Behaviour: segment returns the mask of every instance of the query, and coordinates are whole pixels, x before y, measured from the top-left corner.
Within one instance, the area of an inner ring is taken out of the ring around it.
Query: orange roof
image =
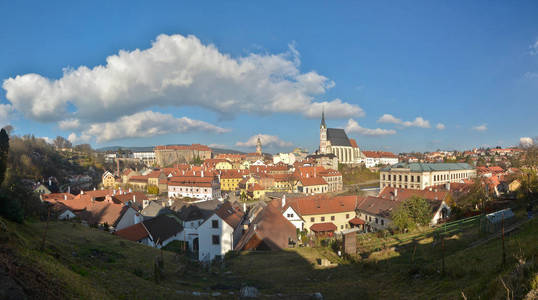
[[[138,223],[136,224],[128,227],[114,232],[114,234],[128,240],[136,242],[141,240],[149,236],[148,232],[142,223]]]
[[[331,222],[327,222],[323,223],[317,223],[313,224],[310,228],[311,231],[318,232],[333,232],[337,230],[337,226]]]
[[[129,178],[129,181],[136,182],[147,182],[148,180],[148,176],[138,175],[140,176],[131,176],[133,177]]]
[[[356,140],[352,138],[350,138],[349,141],[352,147],[354,148],[358,148],[358,146]]]
[[[326,185],[327,183],[324,178],[320,176],[318,177],[303,177],[299,179],[303,186],[309,186]]]
[[[312,196],[292,198],[287,200],[285,208],[291,206],[300,216],[310,215],[325,214],[347,212],[354,212],[358,201],[364,198],[357,196],[336,196],[332,197],[322,194]]]
[[[353,218],[348,221],[350,224],[357,225],[361,225],[365,224],[365,221],[357,217],[355,217]]]
[[[53,193],[49,194],[45,194],[41,195],[43,201],[54,202],[58,200],[73,200],[75,197],[75,195],[68,193]]]
[[[378,151],[362,151],[362,152],[366,157],[379,158],[398,158],[398,156],[390,152]]]

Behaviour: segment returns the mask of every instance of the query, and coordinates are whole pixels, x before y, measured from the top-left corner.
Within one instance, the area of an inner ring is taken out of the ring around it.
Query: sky
[[[199,143],[222,148],[253,151],[258,134],[267,152],[289,151],[298,146],[315,152],[319,145],[320,112],[325,111],[328,128],[345,128],[349,137],[356,139],[360,149],[398,152],[467,149],[478,147],[518,145],[521,138],[538,136],[538,1],[416,1],[401,3],[390,1],[353,2],[312,1],[88,1],[0,1],[0,126],[11,124],[18,135],[30,134],[51,139],[61,135],[76,143],[89,143],[96,148],[117,145],[125,147]]]

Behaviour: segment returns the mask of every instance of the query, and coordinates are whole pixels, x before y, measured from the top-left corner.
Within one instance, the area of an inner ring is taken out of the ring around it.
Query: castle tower
[[[258,135],[256,148],[256,152],[258,155],[262,155],[262,146],[260,136]]]
[[[319,152],[322,154],[326,154],[327,152],[327,127],[325,122],[324,113],[324,109],[322,112],[322,117],[320,127],[320,141]]]

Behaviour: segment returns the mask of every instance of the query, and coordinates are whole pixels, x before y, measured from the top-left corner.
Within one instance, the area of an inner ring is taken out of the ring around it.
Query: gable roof
[[[156,217],[163,214],[168,214],[173,212],[169,209],[163,206],[155,201],[150,201],[150,202],[141,212],[141,214],[145,217]]]
[[[317,223],[313,224],[310,228],[311,231],[318,232],[332,232],[337,230],[337,226],[331,222],[327,222],[323,223]]]
[[[327,131],[327,140],[330,141],[331,145],[334,146],[345,146],[352,147],[352,146],[346,133],[345,133],[344,129],[336,128],[328,128]]]
[[[370,214],[380,216],[386,218],[390,218],[392,212],[402,203],[398,201],[389,200],[382,198],[369,196],[363,199],[365,200],[358,202],[357,209],[364,211]]]
[[[170,215],[161,215],[149,220],[144,221],[143,224],[151,236],[153,241],[156,243],[158,242],[161,243],[176,234],[182,231],[183,227],[180,220],[176,216]]]
[[[142,223],[137,223],[137,224],[130,226],[120,230],[114,232],[113,234],[121,237],[128,240],[136,242],[141,240],[147,237],[149,237],[149,233],[148,232]]]
[[[354,212],[357,205],[357,202],[361,200],[361,197],[352,195],[348,196],[336,196],[332,197],[323,194],[304,197],[299,197],[286,200],[286,204],[283,209],[283,212],[290,205],[296,212],[302,216],[311,215],[325,214],[347,212]]]
[[[280,211],[280,200],[273,200],[258,213],[250,225],[246,233],[242,237],[236,246],[234,250],[248,250],[258,247],[263,242],[269,249],[276,250],[286,248],[289,242],[289,239],[296,240],[296,227],[284,217]]]
[[[244,213],[237,209],[233,207],[229,201],[225,201],[216,211],[215,214],[219,217],[225,222],[233,228],[235,229],[240,223],[244,214]]]

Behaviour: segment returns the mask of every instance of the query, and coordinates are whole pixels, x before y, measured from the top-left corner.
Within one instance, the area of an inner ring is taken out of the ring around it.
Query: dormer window
[[[218,220],[212,220],[212,228],[219,228]]]

